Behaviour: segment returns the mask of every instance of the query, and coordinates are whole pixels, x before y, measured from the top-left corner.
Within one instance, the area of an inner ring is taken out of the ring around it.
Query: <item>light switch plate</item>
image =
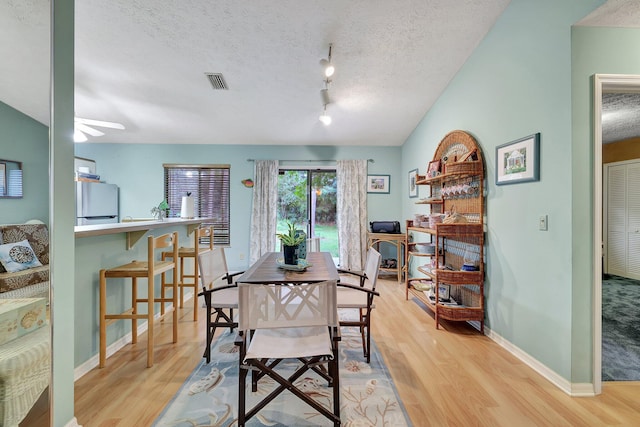
[[[541,215],[539,219],[539,230],[542,231],[547,231],[548,229],[548,219],[547,215]]]

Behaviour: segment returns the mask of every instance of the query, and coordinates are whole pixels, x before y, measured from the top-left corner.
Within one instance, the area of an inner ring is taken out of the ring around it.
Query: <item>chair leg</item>
[[[148,324],[147,337],[147,367],[149,368],[153,366],[154,359],[153,355],[154,339],[154,276],[150,271],[148,276],[147,305],[147,320]]]
[[[175,265],[173,271],[173,285],[172,289],[173,305],[173,314],[172,318],[173,322],[173,343],[178,343],[178,310],[176,306],[177,302],[177,296],[178,286],[177,282],[178,276]],[[165,272],[163,275],[167,273]]]
[[[184,271],[184,258],[183,256],[179,256],[180,261],[179,284],[180,292],[180,296],[179,307],[182,308],[184,307],[184,276],[185,278]]]
[[[132,344],[136,344],[138,336],[137,323],[137,316],[136,316],[138,312],[137,307],[137,278],[133,276],[132,281],[132,339]]]
[[[371,346],[370,327],[370,322],[371,310],[367,309],[361,309],[360,315],[360,319],[361,325],[360,327],[362,339],[364,356],[367,363],[370,363],[370,350]]]
[[[333,360],[330,360],[329,363],[332,373],[333,381],[332,380],[333,392],[333,410],[334,414],[338,419],[338,421],[334,421],[334,427],[340,425],[340,392],[339,369],[339,362],[338,347],[337,343],[334,343],[333,354]]]
[[[243,369],[243,360],[245,356],[245,348],[244,337],[238,337],[243,340],[240,342],[236,341],[236,344],[239,345],[239,368],[238,399],[238,427],[245,427],[246,397],[246,385],[247,369]]]
[[[100,320],[100,346],[99,367],[104,368],[106,360],[106,292],[106,277],[105,272],[106,272],[103,268],[100,272]]]
[[[198,257],[196,256],[193,264],[194,268],[193,287],[193,321],[197,323],[198,317],[198,295],[197,291],[199,282],[199,274],[198,261]]]

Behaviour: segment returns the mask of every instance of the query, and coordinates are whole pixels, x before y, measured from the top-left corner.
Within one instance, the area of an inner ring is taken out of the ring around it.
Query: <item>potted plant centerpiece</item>
[[[298,245],[303,242],[305,238],[304,234],[298,234],[296,228],[295,223],[287,222],[287,226],[288,230],[287,233],[278,233],[277,236],[280,239],[284,254],[284,263],[290,265],[297,265],[297,253]]]

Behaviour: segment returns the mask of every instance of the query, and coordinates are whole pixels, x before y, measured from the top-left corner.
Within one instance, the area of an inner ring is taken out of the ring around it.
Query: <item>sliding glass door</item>
[[[278,233],[286,231],[286,221],[294,222],[299,228],[304,229],[308,237],[316,240],[322,251],[331,252],[333,257],[338,257],[338,239],[336,219],[336,170],[321,169],[317,170],[303,169],[281,169],[279,173],[278,186]]]

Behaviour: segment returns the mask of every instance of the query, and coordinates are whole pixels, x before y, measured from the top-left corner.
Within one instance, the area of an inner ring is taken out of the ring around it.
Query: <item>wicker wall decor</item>
[[[436,328],[443,319],[455,321],[478,321],[480,331],[484,332],[484,203],[485,168],[481,149],[474,137],[464,131],[457,130],[449,133],[442,139],[436,150],[433,158],[425,168],[425,175],[419,175],[418,185],[429,186],[429,196],[416,203],[430,205],[429,217],[440,216],[442,220],[416,223],[411,220],[407,221],[407,252],[406,297],[413,296],[424,302],[435,314]],[[417,251],[417,245],[425,239],[435,245],[435,252],[430,254]],[[439,294],[440,284],[449,285],[450,293],[445,300]],[[441,164],[437,174],[427,168],[435,163]],[[432,287],[425,286],[425,279],[431,279]],[[412,277],[412,264],[416,271],[416,277]]]

